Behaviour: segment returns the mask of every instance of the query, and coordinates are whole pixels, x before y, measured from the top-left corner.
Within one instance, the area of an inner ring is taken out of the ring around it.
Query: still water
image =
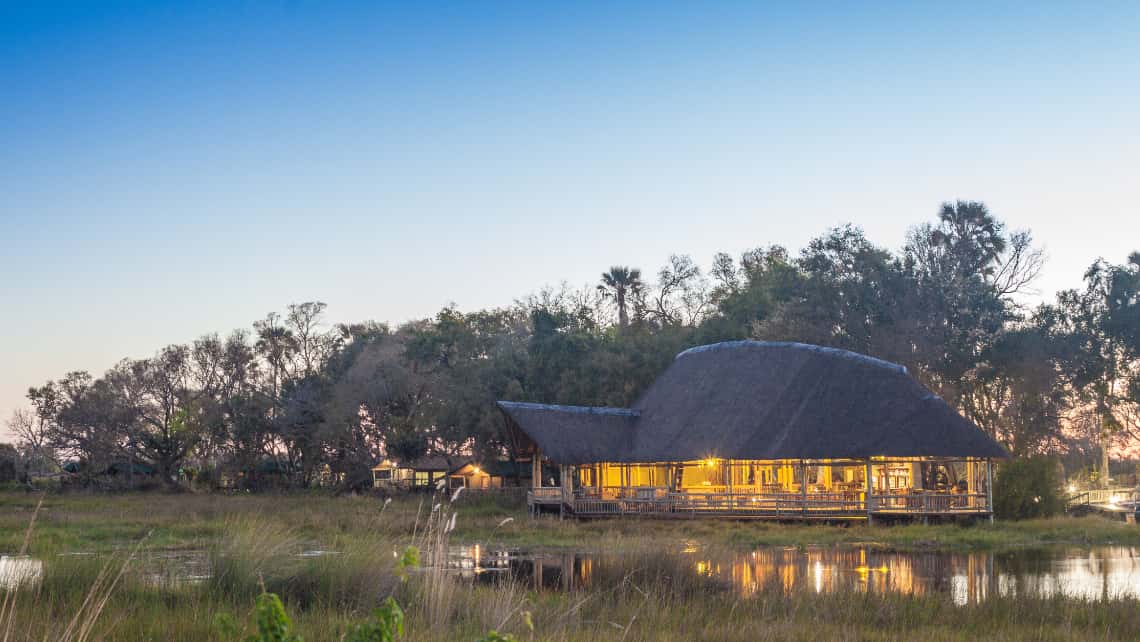
[[[538,590],[563,591],[609,588],[648,564],[672,574],[685,573],[707,580],[708,584],[745,597],[775,587],[786,591],[891,593],[913,595],[942,595],[959,605],[981,602],[992,596],[1046,597],[1060,595],[1098,600],[1116,597],[1140,598],[1140,548],[1108,546],[1015,551],[998,553],[886,552],[870,547],[832,548],[763,548],[748,552],[710,551],[691,541],[668,552],[656,552],[650,557],[598,552],[533,551],[460,545],[450,549],[446,568],[469,581],[492,584],[510,581]],[[202,582],[210,577],[209,561],[204,551],[145,551],[132,562],[131,569],[149,584],[168,588]],[[48,560],[0,555],[0,590],[41,582]],[[332,551],[299,550],[298,559],[336,554]]]
[[[982,602],[993,595],[1035,597],[1060,595],[1098,600],[1116,597],[1140,598],[1140,550],[1129,547],[1102,547],[1019,551],[998,553],[885,552],[870,548],[765,548],[747,552],[708,552],[690,543],[669,561],[744,597],[776,585],[786,591],[894,593],[912,595],[943,595],[958,605]],[[485,584],[511,580],[539,590],[567,591],[582,588],[605,588],[604,584],[619,580],[632,568],[629,559],[615,554],[571,552],[530,552],[468,546],[452,548],[449,566],[461,575]]]

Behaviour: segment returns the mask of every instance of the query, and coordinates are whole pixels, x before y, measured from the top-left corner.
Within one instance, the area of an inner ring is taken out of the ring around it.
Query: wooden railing
[[[989,513],[986,494],[901,493],[872,494],[868,503],[865,493],[852,491],[800,493],[792,492],[769,493],[681,492],[654,492],[644,489],[640,493],[627,489],[619,493],[599,493],[595,491],[576,491],[572,497],[563,497],[561,488],[532,489],[529,496],[532,504],[556,504],[564,500],[579,515],[637,515],[641,514],[700,515],[724,515],[790,518],[860,517],[872,513],[929,515],[937,514]]]
[[[569,503],[571,498],[565,493],[563,488],[559,487],[540,487],[530,489],[527,494],[527,499],[529,504],[558,504],[563,502]]]
[[[1091,489],[1079,492],[1068,497],[1067,502],[1070,506],[1077,505],[1108,505],[1116,503],[1131,503],[1134,499],[1134,488],[1122,488],[1102,489]]]
[[[989,510],[986,494],[974,493],[947,494],[943,493],[911,493],[872,494],[868,508],[870,512],[881,512],[923,514],[940,514],[970,512],[985,512]]]
[[[853,492],[811,493],[804,495],[792,492],[759,494],[751,493],[672,493],[668,495],[674,511],[684,511],[746,513],[774,513],[778,515],[800,513],[857,513],[865,510],[861,493]]]

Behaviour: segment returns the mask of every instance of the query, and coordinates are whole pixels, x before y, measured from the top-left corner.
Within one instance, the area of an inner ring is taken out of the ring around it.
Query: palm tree
[[[627,297],[639,294],[643,287],[640,270],[622,266],[614,266],[601,275],[601,282],[597,287],[602,296],[607,298],[614,297],[619,317],[619,326],[623,328],[627,327],[629,322],[627,307]]]
[[[957,263],[956,267],[965,274],[980,274],[987,277],[992,275],[1007,246],[1003,225],[991,214],[983,203],[959,200],[955,204],[943,203],[939,216],[941,227],[932,232],[931,240],[933,245],[945,248]]]

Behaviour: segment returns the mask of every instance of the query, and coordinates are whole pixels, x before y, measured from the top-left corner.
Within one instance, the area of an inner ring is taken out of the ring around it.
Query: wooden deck
[[[864,492],[792,493],[706,493],[670,492],[663,488],[655,492],[635,492],[623,497],[599,497],[554,487],[531,489],[526,497],[532,510],[555,509],[565,514],[588,517],[625,516],[762,518],[767,519],[868,519],[876,516],[891,517],[913,516],[918,517],[967,515],[988,516],[992,511],[984,494],[913,493],[872,494],[869,502]]]
[[[1066,501],[1066,506],[1068,513],[1076,515],[1082,515],[1093,513],[1128,523],[1136,523],[1137,512],[1140,511],[1140,503],[1136,489],[1128,487],[1086,490],[1072,494]]]

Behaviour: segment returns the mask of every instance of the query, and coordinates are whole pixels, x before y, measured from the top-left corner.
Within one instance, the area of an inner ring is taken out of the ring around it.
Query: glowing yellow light
[[[1069,484],[1068,487],[1068,492],[1070,493],[1074,493],[1076,492],[1076,488],[1075,484]]]
[[[473,470],[475,474],[479,474],[481,471],[479,467],[477,465]]]
[[[715,460],[710,458],[705,461],[705,465],[709,467],[711,467],[715,465]]]
[[[885,564],[878,569],[877,570],[881,573],[885,574],[888,573],[888,568]]]

